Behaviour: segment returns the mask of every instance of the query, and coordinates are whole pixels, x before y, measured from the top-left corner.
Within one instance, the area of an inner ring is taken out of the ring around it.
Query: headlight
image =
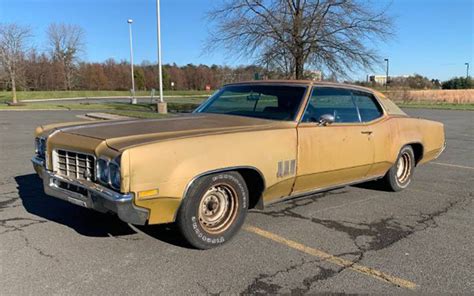
[[[103,159],[98,159],[97,164],[97,178],[101,183],[105,184],[109,184],[109,163],[107,160]]]
[[[45,159],[46,149],[46,142],[45,138],[40,137],[36,137],[38,138],[35,138],[35,152],[37,156],[43,159]]]
[[[116,190],[120,190],[121,184],[120,161],[120,157],[114,160],[110,161],[106,159],[99,158],[97,162],[97,173],[96,173],[98,181],[103,184],[111,187]]]
[[[117,163],[113,162],[111,162],[110,161],[109,166],[110,184],[113,189],[119,190],[121,186],[121,180],[120,167]]]

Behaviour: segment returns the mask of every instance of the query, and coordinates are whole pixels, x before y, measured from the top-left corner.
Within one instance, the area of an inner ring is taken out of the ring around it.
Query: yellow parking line
[[[432,162],[430,163],[443,166],[452,167],[466,169],[474,170],[474,167],[465,166],[452,164],[444,163],[434,162]]]
[[[297,242],[285,238],[278,235],[253,226],[246,226],[243,228],[247,231],[279,243],[304,253],[320,258],[323,260],[339,266],[345,267],[352,270],[379,280],[390,283],[394,285],[409,289],[414,289],[418,286],[413,282],[389,275],[380,271],[373,269],[333,255],[317,249],[309,247]]]

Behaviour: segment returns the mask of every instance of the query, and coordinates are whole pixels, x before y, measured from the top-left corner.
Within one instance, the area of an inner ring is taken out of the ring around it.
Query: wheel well
[[[263,203],[262,194],[265,188],[265,183],[263,178],[261,174],[257,170],[249,168],[243,168],[234,170],[241,174],[246,183],[248,189],[249,195],[249,209],[255,208],[259,209],[263,209]]]
[[[408,145],[411,146],[413,150],[415,158],[415,162],[417,165],[422,158],[423,156],[423,145],[419,143],[412,143]]]

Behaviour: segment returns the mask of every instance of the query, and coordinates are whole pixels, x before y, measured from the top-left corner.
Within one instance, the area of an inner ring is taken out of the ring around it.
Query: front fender
[[[136,147],[129,149],[130,173],[130,190],[137,193],[145,190],[158,189],[158,195],[150,198],[137,198],[136,204],[143,207],[151,208],[150,224],[172,222],[182,199],[189,185],[196,178],[205,174],[235,168],[253,168],[261,173],[268,187],[282,180],[277,177],[278,161],[296,159],[296,128],[283,128],[275,130],[265,130],[204,136],[171,140]],[[288,194],[291,189],[288,185]]]

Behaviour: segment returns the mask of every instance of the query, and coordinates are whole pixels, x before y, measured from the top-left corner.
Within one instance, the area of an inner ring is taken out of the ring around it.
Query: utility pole
[[[386,90],[388,90],[389,74],[389,59],[387,58],[383,60],[386,62],[386,81],[385,86]]]
[[[129,25],[129,32],[130,50],[130,54],[131,74],[132,85],[131,96],[131,104],[136,104],[137,102],[135,96],[135,91],[134,72],[134,63],[133,58],[132,31],[132,25],[133,21],[132,19],[128,19],[127,22]]]
[[[466,67],[466,79],[469,80],[469,68],[470,64],[467,62],[465,63]]]
[[[159,86],[159,97],[160,97],[157,108],[159,113],[164,114],[168,113],[167,112],[167,104],[163,99],[163,89],[162,68],[162,62],[161,41],[161,31],[160,10],[160,0],[156,0],[156,4],[157,26],[157,44],[158,58]]]

